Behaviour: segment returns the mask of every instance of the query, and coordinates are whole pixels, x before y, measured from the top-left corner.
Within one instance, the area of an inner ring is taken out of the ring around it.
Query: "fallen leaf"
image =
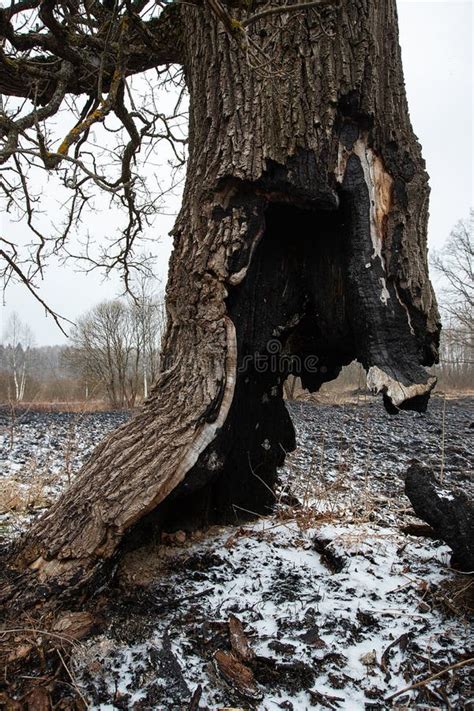
[[[376,656],[376,651],[372,650],[363,655],[359,658],[362,663],[367,666],[373,666],[375,665],[377,661]]]
[[[10,653],[8,657],[8,662],[12,662],[17,661],[23,659],[28,656],[28,655],[33,648],[33,645],[26,643],[19,645],[13,649]]]

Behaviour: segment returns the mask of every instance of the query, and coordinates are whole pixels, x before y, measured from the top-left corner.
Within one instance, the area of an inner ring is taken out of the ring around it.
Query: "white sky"
[[[400,31],[405,76],[412,123],[422,145],[432,188],[430,205],[429,246],[439,248],[458,219],[466,217],[473,202],[472,150],[473,140],[472,65],[473,9],[472,2],[463,0],[398,0]],[[97,273],[84,274],[76,272],[72,267],[56,266],[47,269],[41,295],[56,311],[73,320],[100,301],[118,295],[120,285],[115,277],[104,282]],[[32,328],[37,346],[59,343],[66,341],[50,317],[46,318],[42,309],[22,286],[14,286],[7,291],[6,304],[0,307],[0,338],[11,311],[15,311]],[[157,217],[154,232],[158,241],[155,247],[157,258],[156,271],[164,287],[172,240],[167,235],[175,219],[169,215]],[[111,228],[106,212],[93,228],[101,232]],[[174,213],[180,206],[177,198],[169,202],[168,211]],[[11,225],[7,225],[11,237]]]

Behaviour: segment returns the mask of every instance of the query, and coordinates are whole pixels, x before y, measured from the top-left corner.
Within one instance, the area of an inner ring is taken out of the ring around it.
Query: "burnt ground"
[[[469,661],[474,656],[468,616],[472,613],[472,578],[450,569],[449,549],[438,540],[406,534],[406,526],[418,523],[403,492],[403,475],[413,458],[434,468],[447,484],[472,491],[472,436],[474,432],[474,400],[433,400],[427,414],[406,413],[390,418],[378,402],[370,398],[357,405],[315,405],[297,402],[290,406],[297,429],[299,448],[286,459],[273,513],[247,526],[217,528],[192,535],[171,534],[125,557],[102,611],[99,633],[76,646],[68,665],[75,685],[93,709],[263,709],[304,709],[469,708]],[[75,415],[28,413],[17,418],[13,437],[6,412],[0,422],[0,471],[5,491],[16,492],[17,500],[4,500],[0,520],[5,538],[24,527],[54,499],[103,433],[127,417],[120,413],[99,413],[79,418]],[[24,501],[35,486],[37,494]],[[416,683],[416,688],[397,693]]]

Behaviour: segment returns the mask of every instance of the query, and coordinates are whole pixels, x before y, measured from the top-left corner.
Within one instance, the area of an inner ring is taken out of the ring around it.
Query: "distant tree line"
[[[64,346],[25,346],[21,341],[15,345],[4,339],[0,347],[0,401],[5,402],[19,402],[35,400],[65,400],[78,399],[81,395],[81,386],[63,364]]]
[[[35,346],[32,330],[13,313],[4,330],[0,347],[0,400],[4,402],[34,402],[105,400],[111,408],[133,407],[138,401],[147,397],[150,387],[158,372],[161,340],[164,332],[165,320],[163,300],[145,289],[134,299],[117,299],[101,302],[80,318],[70,335],[70,344],[58,346]]]
[[[29,374],[32,358],[33,336],[32,332],[29,326],[21,321],[16,313],[13,313],[8,322],[4,335],[5,346],[0,346],[0,366],[2,373],[8,374],[6,378],[7,392],[8,399],[13,399],[20,402],[24,399],[27,380],[27,374]]]

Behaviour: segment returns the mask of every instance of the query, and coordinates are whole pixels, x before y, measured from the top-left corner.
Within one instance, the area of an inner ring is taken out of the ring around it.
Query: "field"
[[[406,413],[390,418],[377,400],[363,398],[357,403],[335,405],[298,402],[289,405],[298,432],[298,449],[287,457],[273,511],[253,524],[168,535],[124,556],[106,600],[96,602],[102,618],[95,635],[75,645],[67,667],[71,682],[64,694],[79,693],[90,709],[212,709],[235,708],[267,710],[425,708],[462,708],[469,705],[469,660],[474,656],[468,616],[472,611],[472,578],[450,569],[449,549],[436,539],[415,535],[417,521],[403,492],[404,473],[413,458],[431,466],[447,485],[472,490],[473,399],[433,399],[427,414]],[[0,531],[4,542],[18,534],[52,503],[102,436],[130,416],[126,413],[74,413],[17,411],[13,419],[8,409],[0,411]]]

